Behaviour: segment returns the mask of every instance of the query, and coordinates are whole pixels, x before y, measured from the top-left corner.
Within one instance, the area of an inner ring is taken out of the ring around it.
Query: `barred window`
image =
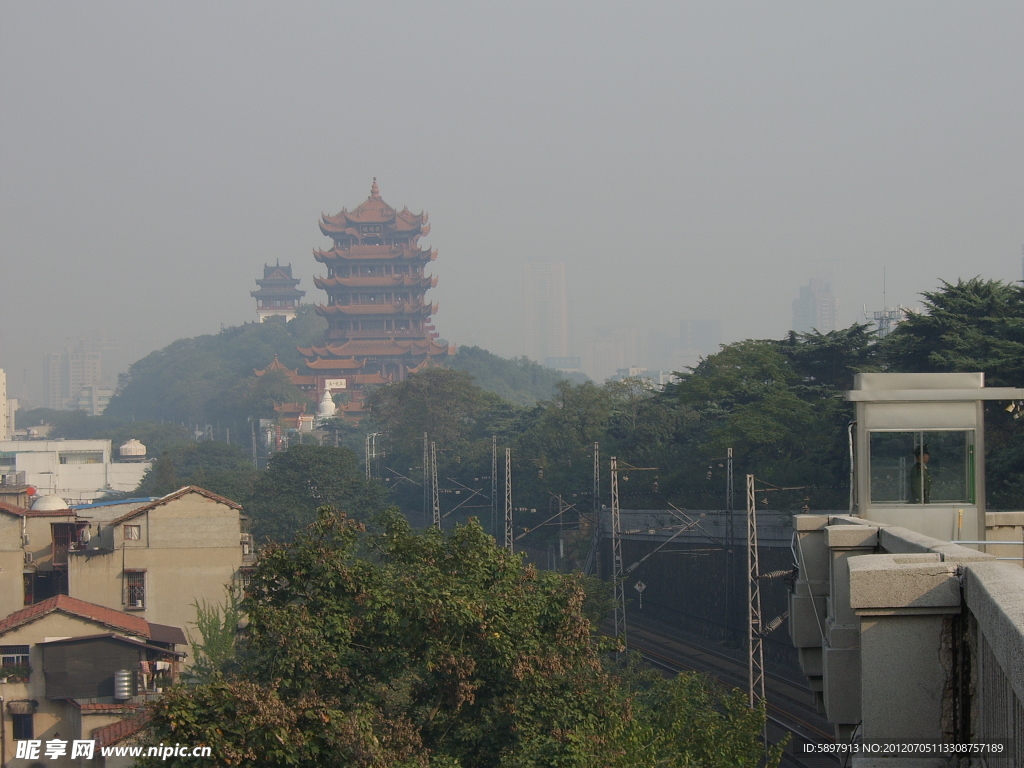
[[[146,606],[146,597],[145,578],[146,572],[143,570],[136,570],[132,571],[125,571],[124,575],[125,579],[125,602],[127,610],[143,610]]]

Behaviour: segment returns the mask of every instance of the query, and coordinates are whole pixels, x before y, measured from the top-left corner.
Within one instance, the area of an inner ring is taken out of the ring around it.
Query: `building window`
[[[974,503],[975,488],[974,467],[974,430],[929,430],[925,431],[871,431],[869,440],[870,482],[871,503],[918,504],[935,504]]]
[[[33,714],[11,714],[13,737],[14,741],[23,740],[29,740],[34,739]]]
[[[124,525],[124,540],[134,540],[136,541],[141,540],[141,525]]]
[[[145,578],[146,572],[143,570],[135,570],[131,571],[124,571],[126,597],[125,602],[127,610],[144,610],[146,606],[146,597]]]
[[[72,464],[94,464],[103,463],[103,452],[78,451],[72,452],[63,452],[59,453],[59,463],[63,465]]]
[[[14,645],[12,646],[0,646],[0,667],[27,666],[29,663],[29,645]]]

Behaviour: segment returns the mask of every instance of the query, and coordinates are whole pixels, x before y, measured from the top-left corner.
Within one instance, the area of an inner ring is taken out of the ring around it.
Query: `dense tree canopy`
[[[179,340],[143,358],[132,365],[119,383],[118,391],[106,410],[112,416],[190,424],[202,424],[241,419],[243,425],[248,417],[261,417],[255,413],[235,414],[239,405],[257,386],[254,370],[266,368],[276,355],[286,367],[295,368],[303,363],[296,347],[306,346],[322,337],[325,323],[310,307],[301,307],[296,318],[285,323],[283,318],[270,318],[265,322],[226,328],[217,334]],[[255,405],[261,404],[260,392],[253,394]],[[236,434],[242,434],[242,427],[238,425]]]
[[[359,520],[385,508],[387,491],[380,483],[367,479],[356,454],[347,448],[325,446],[297,445],[272,457],[266,470],[256,476],[245,506],[253,521],[254,531],[261,539],[268,537],[277,541],[290,541],[296,533],[314,521],[317,508],[326,505],[344,509]]]
[[[584,594],[576,577],[538,571],[498,546],[473,522],[443,537],[435,528],[417,535],[397,512],[383,516],[374,534],[326,508],[312,527],[291,545],[274,545],[262,553],[243,605],[250,617],[239,677],[173,690],[153,705],[149,741],[210,744],[219,765],[409,766],[486,767],[703,765],[710,768],[760,765],[765,753],[759,742],[764,712],[746,709],[740,694],[723,694],[707,682],[687,675],[669,682],[646,678],[642,691],[603,663],[583,612]]]

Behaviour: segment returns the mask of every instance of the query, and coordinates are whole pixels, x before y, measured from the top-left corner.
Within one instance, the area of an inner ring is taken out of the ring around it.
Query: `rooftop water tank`
[[[55,495],[44,495],[35,500],[31,507],[31,511],[53,511],[70,509],[67,504],[61,497]]]
[[[137,439],[131,438],[119,447],[119,454],[122,460],[136,460],[145,458],[147,451],[146,446]]]

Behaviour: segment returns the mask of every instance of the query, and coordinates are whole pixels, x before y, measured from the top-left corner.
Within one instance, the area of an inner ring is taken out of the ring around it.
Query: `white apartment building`
[[[25,472],[25,483],[38,489],[38,495],[57,495],[71,503],[84,503],[93,501],[111,492],[129,492],[136,488],[151,465],[152,461],[113,462],[110,440],[2,440],[0,444],[0,474]]]

